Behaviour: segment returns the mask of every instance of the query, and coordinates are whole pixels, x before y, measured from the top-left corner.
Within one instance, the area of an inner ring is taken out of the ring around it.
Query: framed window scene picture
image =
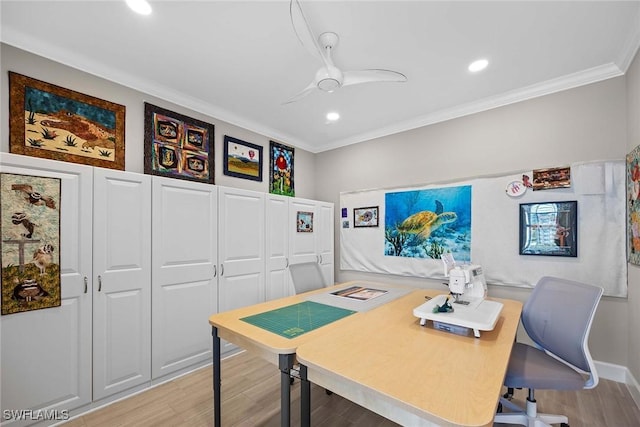
[[[224,153],[223,172],[225,175],[262,182],[263,158],[263,147],[255,144],[250,143],[225,135],[224,138]]]
[[[125,107],[121,105],[38,80],[13,72],[9,72],[9,98],[10,152],[25,155],[120,170],[125,170]]]
[[[577,201],[560,201],[556,202],[545,202],[520,204],[520,222],[519,251],[520,255],[562,256],[567,257],[577,257],[578,234],[577,229]]]
[[[213,184],[214,180],[214,125],[146,103],[145,102],[145,140],[144,173],[149,174]]]
[[[270,193],[294,197],[295,196],[294,179],[294,148],[272,141],[270,141],[270,180],[269,189]]]
[[[379,224],[378,219],[378,206],[374,206],[368,207],[355,208],[353,212],[353,219],[354,227],[378,227]]]

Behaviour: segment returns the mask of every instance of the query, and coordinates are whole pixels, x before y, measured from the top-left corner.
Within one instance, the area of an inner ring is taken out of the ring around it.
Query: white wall
[[[629,324],[630,326],[628,338],[629,345],[628,354],[628,367],[636,380],[640,381],[640,266],[628,264],[628,286]],[[626,76],[627,82],[627,117],[628,137],[627,152],[640,145],[640,54],[638,54],[628,71]]]
[[[214,144],[215,184],[264,192],[269,192],[269,137],[255,133],[129,88],[27,52],[3,43],[0,46],[0,80],[2,84],[0,93],[2,101],[0,108],[0,151],[9,152],[8,85],[8,71],[13,71],[43,81],[126,106],[125,133],[125,170],[140,173],[144,172],[144,101],[164,108],[213,124],[215,137]],[[263,146],[264,166],[263,171],[263,183],[223,175],[223,140],[225,134],[251,143]],[[296,196],[313,199],[315,190],[313,177],[315,159],[312,153],[296,148],[294,162],[295,184]],[[287,145],[288,141],[277,141]]]
[[[566,165],[573,162],[609,159],[623,159],[627,152],[626,78],[621,77],[445,122],[318,154],[316,163],[317,171],[316,197],[339,204],[339,193],[345,191],[419,184],[523,170]],[[629,314],[630,304],[627,299],[604,298],[597,313],[591,336],[591,351],[597,360],[627,366],[630,358],[628,339],[630,326]],[[336,281],[364,279],[383,281],[387,280],[427,287],[442,287],[441,283],[403,277],[387,276],[338,270],[336,274]],[[490,295],[526,301],[529,290],[491,286]],[[339,242],[335,241],[336,265],[339,265]],[[336,231],[341,226],[336,222]]]

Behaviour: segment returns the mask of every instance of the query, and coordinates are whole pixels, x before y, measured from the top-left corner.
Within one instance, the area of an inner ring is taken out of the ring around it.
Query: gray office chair
[[[317,262],[304,262],[306,263],[291,264],[289,268],[296,295],[298,294],[321,288],[326,286],[325,280],[319,265]]]
[[[521,320],[525,330],[537,347],[521,343],[514,343],[504,383],[508,388],[529,388],[525,411],[508,400],[511,396],[507,394],[500,399],[501,409],[508,408],[513,412],[496,413],[495,422],[535,426],[543,426],[558,423],[568,427],[568,418],[563,415],[538,414],[534,393],[534,389],[569,390],[592,389],[598,384],[598,376],[588,348],[588,339],[595,312],[603,292],[603,288],[553,277],[544,277],[540,279],[523,308]]]

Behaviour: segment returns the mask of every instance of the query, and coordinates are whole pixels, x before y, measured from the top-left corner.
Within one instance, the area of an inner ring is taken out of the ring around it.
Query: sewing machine
[[[483,301],[487,295],[487,289],[486,280],[481,266],[473,264],[460,266],[456,265],[451,254],[443,254],[442,258],[444,265],[444,276],[449,278],[449,289],[455,303],[467,305],[471,304],[476,305]]]

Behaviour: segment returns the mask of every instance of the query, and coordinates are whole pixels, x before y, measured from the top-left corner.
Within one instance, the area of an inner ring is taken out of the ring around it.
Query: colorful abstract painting
[[[145,103],[145,158],[144,167],[145,173],[150,174],[214,184],[214,151],[213,147],[214,125]]]
[[[270,141],[270,193],[294,197],[295,196],[294,179],[294,148]]]
[[[385,193],[385,256],[437,259],[444,253],[452,253],[457,261],[470,261],[471,253],[471,186],[460,186],[431,189]]]
[[[640,145],[629,153],[626,158],[626,173],[627,189],[626,193],[627,201],[627,246],[628,262],[636,265],[640,265]]]
[[[1,311],[2,315],[59,306],[61,302],[60,247],[60,179],[2,173],[0,177],[0,213],[2,282]]]
[[[125,170],[125,107],[117,104],[24,76],[10,71],[9,75],[10,97],[10,151],[14,153],[122,170]]]

